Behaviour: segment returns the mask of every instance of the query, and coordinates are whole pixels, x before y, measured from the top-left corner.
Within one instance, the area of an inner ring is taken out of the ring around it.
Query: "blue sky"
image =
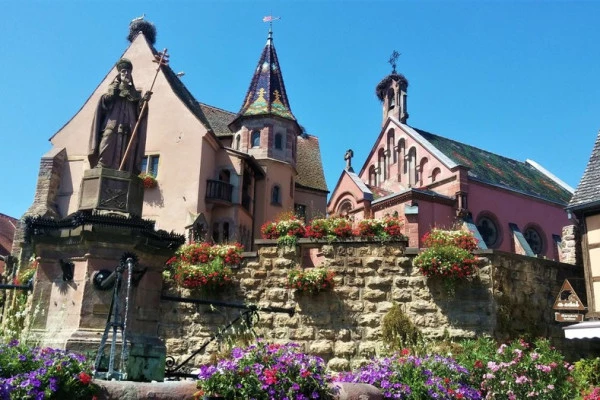
[[[41,156],[51,148],[48,139],[75,114],[125,50],[129,20],[143,14],[158,27],[156,48],[169,48],[172,69],[186,73],[182,80],[198,100],[237,113],[267,36],[268,25],[261,22],[263,16],[271,14],[282,18],[274,24],[274,39],[293,113],[309,133],[319,136],[328,186],[332,191],[345,164],[343,158],[346,149],[353,148],[355,169],[361,166],[381,128],[381,107],[374,93],[375,85],[392,70],[387,61],[393,49],[401,53],[397,69],[409,79],[408,105],[409,125],[518,160],[533,159],[575,188],[581,178],[600,127],[600,24],[600,2],[556,1],[241,1],[9,1],[1,0],[0,83],[4,100],[0,113],[0,213],[19,218],[32,203]]]

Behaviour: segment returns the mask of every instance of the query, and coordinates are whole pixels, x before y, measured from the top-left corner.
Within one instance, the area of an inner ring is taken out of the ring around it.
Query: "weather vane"
[[[397,60],[401,54],[394,50],[390,57],[388,61],[388,63],[390,63],[392,67],[393,68],[392,73],[396,73]]]
[[[263,17],[262,21],[265,22],[269,22],[269,29],[271,32],[272,28],[272,22],[281,19],[281,17],[275,17],[271,15],[269,15],[264,17]]]

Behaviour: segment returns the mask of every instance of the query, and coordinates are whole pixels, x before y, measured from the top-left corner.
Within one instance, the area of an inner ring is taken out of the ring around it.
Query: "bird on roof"
[[[145,13],[142,14],[142,15],[138,17],[131,20],[132,24],[134,22],[143,20],[145,16]]]

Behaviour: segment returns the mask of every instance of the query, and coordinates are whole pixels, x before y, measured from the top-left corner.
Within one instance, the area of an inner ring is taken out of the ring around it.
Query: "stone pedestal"
[[[142,209],[144,192],[142,180],[137,176],[125,171],[121,171],[105,168],[93,168],[85,171],[81,186],[81,194],[79,202],[79,210],[93,210],[91,209],[118,211],[138,216],[142,215]]]
[[[166,350],[164,343],[157,335],[160,316],[160,299],[162,288],[162,273],[166,261],[183,241],[183,236],[154,231],[152,222],[138,219],[94,214],[81,213],[66,220],[58,221],[39,219],[33,221],[28,229],[33,233],[31,237],[39,263],[34,283],[33,302],[37,307],[33,312],[31,325],[34,338],[40,345],[76,351],[93,357],[97,354],[110,310],[113,290],[100,290],[94,285],[93,276],[100,270],[114,271],[125,253],[133,253],[138,259],[130,298],[127,325],[127,337],[130,354],[127,367],[128,379],[144,381],[163,381]],[[70,262],[73,267],[73,280],[66,280],[62,266]],[[108,355],[112,334],[112,329],[105,349]],[[127,271],[122,274],[122,286],[127,283]],[[120,342],[121,336],[119,331],[119,348],[116,353],[120,355]]]

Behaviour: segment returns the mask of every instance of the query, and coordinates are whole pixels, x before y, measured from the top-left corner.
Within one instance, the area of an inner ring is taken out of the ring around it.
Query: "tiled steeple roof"
[[[584,173],[567,208],[572,209],[578,208],[581,209],[587,206],[596,206],[600,200],[600,132],[599,132],[591,155]]]
[[[238,114],[238,118],[240,117],[262,115],[271,115],[281,117],[296,122],[296,119],[292,113],[289,104],[275,48],[273,44],[272,31],[269,30],[267,42],[261,55],[243,104]]]

